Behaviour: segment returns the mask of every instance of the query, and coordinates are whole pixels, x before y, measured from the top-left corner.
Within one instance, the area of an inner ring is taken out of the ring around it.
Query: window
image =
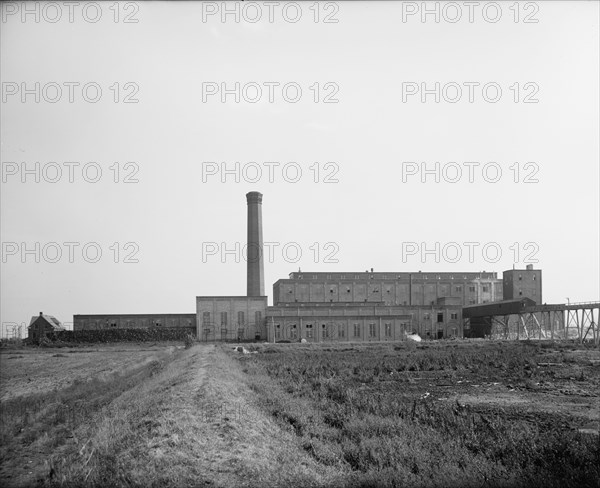
[[[245,323],[245,314],[243,311],[239,311],[238,314],[238,325],[244,325]]]
[[[211,329],[210,328],[206,328],[205,327],[204,332],[205,337],[207,337],[210,333]]]
[[[487,286],[483,286],[482,289],[483,292],[487,292],[489,291],[489,287]]]
[[[262,325],[262,312],[260,311],[256,311],[255,314],[255,323],[258,327],[258,325]]]
[[[297,339],[297,333],[298,333],[296,324],[292,324],[290,328],[290,339]]]
[[[227,339],[227,329],[225,328],[221,328],[221,339]]]
[[[345,326],[343,325],[339,325],[338,328],[338,335],[340,338],[344,338],[345,336]]]
[[[329,338],[329,331],[327,327],[326,328],[326,324],[322,324],[322,337],[325,338]]]
[[[156,320],[154,324],[156,326],[162,326],[162,324],[160,320]],[[115,325],[116,327],[116,324]]]
[[[281,331],[280,324],[276,324],[275,327],[275,337],[276,339],[280,339],[281,335]]]
[[[355,323],[353,327],[353,332],[354,337],[359,337],[361,336],[360,325],[361,324]]]
[[[442,323],[444,321],[443,316],[443,312],[438,312],[437,315],[437,321],[438,323]]]
[[[519,291],[519,296],[522,296],[523,295],[522,291]]]
[[[522,275],[519,275],[518,280],[521,281],[522,279]]]
[[[533,275],[532,280],[535,281],[536,279],[536,275]]]
[[[469,288],[469,292],[475,292],[475,286],[470,286]]]
[[[238,340],[242,340],[245,339],[245,329],[243,328],[238,328]]]
[[[428,313],[424,313],[423,317],[425,320],[429,320],[430,318],[430,314]]]
[[[458,318],[458,313],[451,313],[451,319],[453,320],[457,320]]]
[[[117,323],[115,322],[111,322],[110,325],[112,327],[117,327]]]
[[[222,312],[220,313],[221,321],[221,326],[227,326],[227,312]]]
[[[203,324],[209,324],[210,322],[210,312],[203,312]]]
[[[386,323],[385,326],[385,336],[387,337],[391,337],[392,333],[392,328],[390,323]]]
[[[370,323],[369,326],[369,337],[376,337],[376,324],[372,323]]]
[[[313,325],[311,324],[306,324],[306,338],[313,338]]]

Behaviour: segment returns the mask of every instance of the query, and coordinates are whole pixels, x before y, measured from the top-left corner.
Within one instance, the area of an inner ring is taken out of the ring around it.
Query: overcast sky
[[[422,17],[421,2],[346,2],[271,6],[261,1],[222,18],[223,3],[176,2],[80,4],[71,11],[62,3],[3,3],[0,41],[2,86],[1,141],[2,323],[22,323],[42,311],[70,323],[74,313],[193,313],[197,295],[245,295],[247,266],[240,252],[246,240],[246,192],[263,192],[264,239],[273,251],[265,263],[265,284],[271,305],[273,282],[300,268],[304,271],[498,271],[531,263],[543,270],[543,301],[553,303],[599,300],[599,4],[594,1],[495,3],[483,2],[472,11],[463,3],[426,3],[432,13]]]

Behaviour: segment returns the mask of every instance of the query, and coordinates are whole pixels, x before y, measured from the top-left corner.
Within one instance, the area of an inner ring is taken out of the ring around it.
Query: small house
[[[47,335],[57,331],[66,330],[59,320],[52,316],[40,312],[39,316],[33,316],[28,327],[28,336],[29,340],[35,343],[39,343]]]

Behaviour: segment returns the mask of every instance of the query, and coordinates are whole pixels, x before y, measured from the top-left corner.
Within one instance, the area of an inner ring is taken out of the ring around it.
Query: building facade
[[[53,316],[40,312],[38,316],[33,316],[28,327],[28,339],[34,343],[38,343],[50,333],[66,330],[60,321]]]
[[[533,269],[533,265],[529,264],[525,269],[517,270],[515,269],[504,271],[503,276],[503,292],[505,300],[517,300],[523,298],[528,298],[532,300],[537,304],[542,304],[542,271]]]
[[[189,314],[110,314],[76,315],[73,316],[73,330],[97,330],[115,328],[129,329],[142,328],[162,327],[169,328],[196,328],[196,314]]]
[[[267,336],[269,341],[294,341],[305,339],[309,342],[331,341],[340,342],[365,341],[395,341],[404,340],[408,334],[418,334],[429,339],[451,337],[462,337],[462,325],[461,306],[457,304],[437,304],[430,306],[390,306],[374,302],[368,305],[349,302],[332,304],[324,303],[305,303],[291,304],[269,307],[267,311]]]
[[[265,322],[268,298],[264,296],[203,296],[196,298],[196,310],[197,336],[201,341],[230,340],[240,341],[249,340],[266,340]]]
[[[278,280],[273,286],[273,305],[292,303],[371,303],[379,302],[389,306],[427,306],[436,304],[440,298],[451,297],[459,299],[461,305],[466,305],[503,300],[503,288],[502,279],[498,279],[496,273],[484,272],[459,272],[453,273],[419,272],[415,273],[399,272],[355,272],[335,273],[313,272],[295,272],[290,274],[288,279]]]

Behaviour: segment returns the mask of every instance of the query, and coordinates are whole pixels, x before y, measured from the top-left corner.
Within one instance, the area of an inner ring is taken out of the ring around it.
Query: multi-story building
[[[542,271],[533,269],[533,265],[529,264],[525,270],[521,270],[511,269],[503,272],[503,291],[504,299],[508,300],[525,298],[529,298],[538,304],[542,304]]]
[[[502,280],[497,278],[497,274],[488,272],[417,272],[413,273],[403,272],[338,272],[334,273],[316,272],[295,272],[290,274],[288,279],[278,280],[273,286],[273,305],[296,303],[367,303],[380,302],[388,306],[429,306],[437,303],[439,299],[448,297],[457,298],[461,305],[465,305],[503,300]]]

